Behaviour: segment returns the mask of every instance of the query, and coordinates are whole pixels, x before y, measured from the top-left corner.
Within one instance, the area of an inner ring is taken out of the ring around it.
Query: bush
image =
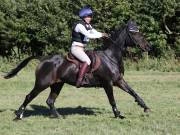
[[[169,54],[166,54],[166,57],[157,58],[155,57],[150,57],[149,59],[149,57],[145,52],[144,56],[140,59],[135,61],[131,59],[129,59],[127,58],[124,63],[125,65],[125,69],[130,70],[135,70],[140,71],[138,70],[144,71],[149,70],[156,71],[169,72],[173,71],[174,72],[180,72],[180,61],[177,59],[175,59],[174,55],[175,54],[170,51],[169,50]]]
[[[52,53],[59,53],[60,50],[67,51],[69,50],[71,43],[71,28],[74,21],[78,19],[78,16],[77,16],[79,9],[86,5],[91,5],[95,13],[94,17],[94,25],[98,30],[104,31],[113,27],[121,25],[127,22],[131,18],[135,20],[141,26],[141,30],[146,36],[149,41],[153,44],[153,48],[150,54],[151,56],[160,57],[165,55],[168,48],[175,50],[177,56],[178,55],[179,45],[178,34],[177,34],[179,26],[179,17],[177,16],[178,10],[179,12],[178,2],[174,0],[163,0],[165,1],[158,0],[154,1],[142,0],[99,0],[95,1],[89,0],[79,0],[75,1],[71,0],[53,0],[49,1],[45,0],[0,0],[0,55],[8,57],[11,56],[20,56],[25,54],[32,55],[40,55]],[[169,29],[174,33],[170,35],[166,32],[168,27],[174,29]]]

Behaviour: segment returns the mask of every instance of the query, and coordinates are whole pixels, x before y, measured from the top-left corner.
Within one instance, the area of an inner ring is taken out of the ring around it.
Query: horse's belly
[[[101,85],[101,84],[97,78],[92,75],[94,74],[86,74],[81,84],[83,88],[84,87],[100,87]]]

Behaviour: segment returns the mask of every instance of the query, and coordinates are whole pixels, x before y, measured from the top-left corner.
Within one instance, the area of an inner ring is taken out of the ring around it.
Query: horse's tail
[[[13,69],[5,75],[4,76],[5,79],[8,79],[13,77],[22,69],[33,59],[38,59],[39,61],[39,58],[35,56],[31,56],[29,57],[28,57],[21,62]]]

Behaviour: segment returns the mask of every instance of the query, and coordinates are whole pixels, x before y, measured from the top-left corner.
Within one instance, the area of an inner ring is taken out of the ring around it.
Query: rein
[[[106,52],[103,52],[104,54],[112,63],[117,64],[119,63],[113,59],[111,57],[110,58]]]
[[[108,37],[115,46],[116,44],[115,40],[114,42],[113,40],[109,35]]]
[[[128,31],[128,27],[126,27],[126,32],[128,37],[129,36],[131,40],[135,43],[136,43],[136,40],[133,39],[131,35],[129,29]],[[119,63],[113,59],[105,52],[104,53],[104,54],[112,63],[117,64]],[[109,36],[107,38],[111,41],[113,45],[117,45],[117,43],[112,39],[110,35],[112,34],[109,34]],[[136,32],[135,30],[134,32]]]
[[[119,63],[113,59],[112,58],[108,56],[108,55],[105,51],[103,52],[104,54],[112,63],[117,64]],[[116,42],[109,36],[106,38],[110,39],[113,44],[116,45]]]
[[[137,45],[137,41],[136,40],[132,38],[131,34],[128,32],[128,35],[130,38],[135,44],[136,45]]]

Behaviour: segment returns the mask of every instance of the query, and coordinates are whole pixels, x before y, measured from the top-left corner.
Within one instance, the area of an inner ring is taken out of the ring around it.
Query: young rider
[[[87,71],[88,66],[91,64],[91,60],[90,59],[85,52],[84,49],[86,46],[89,40],[89,39],[93,39],[98,38],[105,37],[109,36],[105,33],[102,33],[97,31],[93,28],[92,27],[90,23],[91,23],[93,12],[91,8],[89,7],[83,7],[79,12],[79,17],[82,19],[76,23],[75,24],[73,27],[72,32],[72,40],[71,53],[78,59],[83,63],[82,67],[81,67],[79,72],[78,77],[76,84],[76,87],[80,87],[82,81],[84,76]]]

